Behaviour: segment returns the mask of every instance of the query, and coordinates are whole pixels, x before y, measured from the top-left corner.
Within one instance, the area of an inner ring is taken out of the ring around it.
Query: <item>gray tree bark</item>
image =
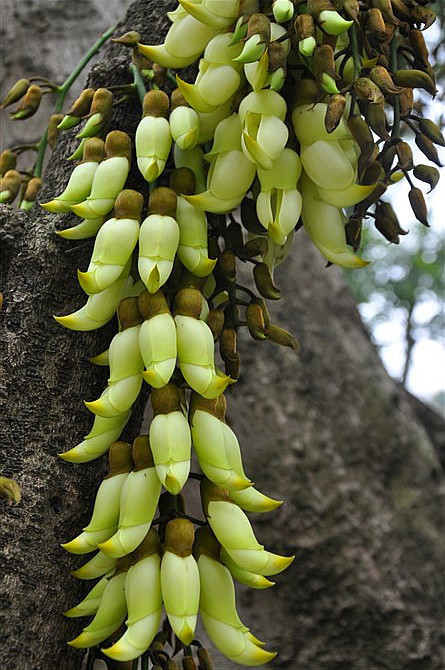
[[[299,354],[240,336],[244,375],[229,394],[229,419],[241,442],[248,472],[262,491],[287,501],[277,512],[254,519],[259,539],[274,551],[298,555],[290,569],[277,578],[277,587],[261,592],[239,589],[241,615],[252,630],[280,653],[270,667],[286,670],[438,670],[444,667],[443,613],[443,518],[440,495],[444,477],[434,445],[413,410],[403,389],[388,377],[364,328],[339,270],[325,269],[323,261],[299,231],[291,257],[276,273],[284,299],[274,306],[274,321],[296,333],[302,346]],[[103,463],[75,466],[61,462],[55,455],[80,441],[91,425],[90,415],[82,406],[82,398],[96,398],[105,383],[105,373],[92,368],[86,358],[106,347],[114,329],[110,326],[91,334],[72,333],[58,326],[50,315],[74,311],[83,301],[75,276],[76,267],[85,268],[92,246],[90,242],[74,244],[59,239],[53,231],[69,224],[70,216],[50,216],[39,210],[24,214],[3,206],[0,212],[1,261],[0,274],[4,304],[0,323],[1,377],[0,473],[18,479],[24,496],[18,507],[0,506],[0,569],[3,575],[1,624],[3,643],[2,664],[5,670],[80,670],[83,654],[66,646],[82,625],[64,620],[60,613],[79,599],[86,589],[68,573],[84,561],[65,554],[58,544],[74,536],[89,518],[94,492],[101,479]],[[140,0],[132,4],[120,31],[137,29],[148,44],[159,42],[167,27],[163,12],[175,3]],[[126,51],[112,44],[90,74],[93,86],[129,81]],[[60,191],[73,167],[63,159],[75,145],[70,133],[63,135],[47,170],[42,201]],[[51,3],[51,31],[63,24],[65,39],[77,40],[78,14],[64,14],[65,3]],[[133,132],[139,114],[126,108],[116,113],[115,126]],[[77,2],[89,24],[88,7],[108,7],[109,2]],[[130,440],[138,431],[142,405],[127,431]],[[235,667],[215,654],[218,670]],[[39,56],[28,48],[33,65]],[[48,73],[59,66],[48,60]]]

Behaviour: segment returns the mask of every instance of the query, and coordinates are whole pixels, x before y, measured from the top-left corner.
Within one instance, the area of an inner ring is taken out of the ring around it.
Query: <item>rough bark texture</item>
[[[292,256],[276,275],[284,297],[274,310],[275,322],[294,331],[301,343],[300,354],[240,337],[244,374],[229,396],[229,419],[245,451],[246,469],[261,490],[287,500],[278,511],[255,520],[259,538],[272,550],[298,554],[293,566],[277,579],[279,586],[261,593],[240,589],[241,614],[253,631],[281,652],[271,666],[285,670],[438,670],[443,667],[442,512],[439,495],[443,475],[433,443],[414,413],[403,390],[387,376],[364,329],[340,272],[325,265],[299,232]],[[1,506],[0,570],[3,575],[1,626],[5,651],[1,656],[4,670],[79,670],[83,654],[66,646],[80,626],[59,615],[86,590],[68,572],[83,561],[63,553],[58,544],[74,536],[89,517],[95,487],[99,484],[103,463],[74,466],[59,461],[55,454],[76,444],[92,423],[81,399],[98,397],[106,375],[93,369],[85,357],[106,347],[113,330],[111,326],[92,334],[70,333],[53,322],[51,313],[68,313],[83,303],[74,270],[85,267],[92,243],[69,243],[54,236],[54,230],[66,226],[71,217],[18,213],[5,206],[0,212],[1,257],[1,287],[5,300],[1,322],[1,378],[0,473],[17,478],[23,489],[23,501],[16,507]],[[145,41],[160,42],[166,25],[161,13],[174,4],[143,0],[132,4],[124,26],[140,30]],[[126,55],[122,49],[113,45],[91,75],[94,86],[127,80]],[[70,134],[64,136],[50,164],[43,200],[61,190],[72,167],[62,159],[74,145]],[[63,22],[67,33],[77,34],[77,17],[59,16],[63,3],[53,3],[53,21]],[[115,126],[133,129],[138,110],[133,113],[118,111]],[[109,6],[104,2],[80,2],[86,17],[88,6]],[[235,667],[218,657],[218,670]],[[42,9],[43,1],[29,4]]]

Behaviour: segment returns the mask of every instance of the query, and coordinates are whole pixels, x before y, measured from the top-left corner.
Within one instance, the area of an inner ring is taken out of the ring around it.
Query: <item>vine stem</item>
[[[133,83],[135,84],[136,88],[141,104],[143,104],[144,98],[147,91],[146,90],[144,82],[137,68],[134,64],[130,64],[130,70],[133,76]]]
[[[357,33],[357,29],[354,23],[349,30],[350,45],[352,53],[353,61],[354,75],[354,79],[360,78],[361,66],[361,62],[358,44]],[[355,92],[353,90],[352,95],[352,99],[350,111],[350,116],[353,115],[356,102]]]
[[[392,133],[392,138],[395,139],[400,137],[400,101],[398,95],[394,95],[394,113]],[[391,41],[390,46],[390,65],[391,73],[395,73],[398,68],[398,59],[397,54],[398,46],[397,33],[395,33]]]
[[[57,95],[53,113],[59,113],[62,109],[66,95],[71,87],[87,64],[114,32],[117,26],[113,26],[103,33],[100,37],[79,62],[75,68],[65,81],[56,89]],[[47,129],[37,144],[37,156],[33,175],[37,177],[41,177],[45,155],[47,147]]]

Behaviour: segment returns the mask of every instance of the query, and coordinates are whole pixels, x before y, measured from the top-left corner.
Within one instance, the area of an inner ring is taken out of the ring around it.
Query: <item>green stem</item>
[[[392,133],[392,138],[395,139],[400,137],[400,101],[398,95],[394,95],[394,113]],[[391,73],[397,72],[398,67],[398,63],[397,54],[398,44],[397,33],[395,33],[391,42],[390,47],[390,65]]]
[[[133,83],[135,84],[140,101],[143,106],[144,97],[147,91],[146,90],[144,82],[137,68],[134,64],[130,64],[130,70],[133,75]]]
[[[169,69],[167,72],[167,78],[176,88],[177,86],[177,84],[176,77]]]
[[[80,61],[73,71],[63,83],[62,85],[57,88],[57,95],[53,113],[57,113],[61,111],[64,103],[65,98],[69,90],[87,64],[98,51],[107,39],[115,32],[116,26],[113,26],[101,35],[101,36]],[[43,166],[47,145],[47,129],[37,144],[37,156],[33,176],[41,177]]]
[[[361,68],[361,61],[358,44],[357,33],[357,29],[354,23],[349,30],[349,37],[353,60],[354,75],[354,79],[360,78]],[[352,98],[350,110],[350,115],[351,117],[354,113],[356,102],[356,98],[354,89],[352,93]],[[346,57],[342,63],[346,64]]]

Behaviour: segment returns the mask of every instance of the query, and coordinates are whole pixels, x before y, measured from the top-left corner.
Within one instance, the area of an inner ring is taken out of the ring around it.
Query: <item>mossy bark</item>
[[[228,395],[228,419],[240,438],[248,474],[265,493],[286,500],[278,511],[254,519],[259,539],[273,551],[297,554],[290,570],[277,577],[278,587],[259,593],[240,588],[240,611],[248,626],[280,653],[270,666],[287,670],[403,670],[437,670],[443,666],[443,519],[440,495],[443,475],[435,449],[402,388],[388,377],[365,331],[339,270],[328,268],[300,231],[296,237],[292,255],[275,274],[283,296],[273,311],[274,322],[293,331],[302,344],[300,354],[241,336],[242,377]],[[84,301],[76,280],[76,268],[86,269],[92,242],[66,243],[54,231],[68,225],[75,217],[48,215],[38,209],[28,214],[3,206],[0,211],[2,312],[0,325],[1,369],[0,474],[16,478],[22,487],[23,501],[16,507],[1,505],[0,570],[4,576],[0,620],[3,641],[2,666],[7,670],[80,670],[83,654],[65,645],[83,624],[64,620],[60,612],[74,604],[87,589],[68,574],[84,560],[65,554],[58,544],[73,537],[87,521],[104,466],[103,462],[75,466],[61,462],[56,455],[80,441],[92,423],[81,401],[97,397],[106,382],[105,370],[94,368],[86,358],[107,347],[114,325],[86,334],[65,331],[52,318],[52,314],[70,313]],[[145,42],[159,43],[167,27],[163,13],[175,3],[143,0],[134,3],[120,29],[138,29]],[[89,76],[93,86],[129,81],[127,51],[113,44]],[[42,202],[61,190],[73,166],[64,160],[75,145],[72,132],[63,135],[47,170]],[[140,108],[119,107],[113,125],[133,133]],[[126,433],[130,440],[138,432],[141,406]],[[63,3],[54,3],[53,21],[68,22],[70,18],[58,13]],[[217,670],[235,667],[215,654]],[[143,186],[135,171],[130,184]],[[75,39],[76,21],[71,22],[71,33]]]

